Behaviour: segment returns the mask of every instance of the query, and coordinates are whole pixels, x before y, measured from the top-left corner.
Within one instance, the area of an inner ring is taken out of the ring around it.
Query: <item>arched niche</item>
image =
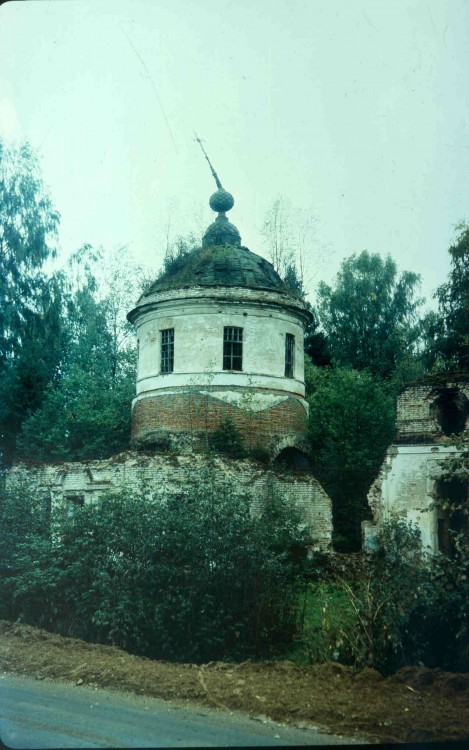
[[[299,449],[295,447],[286,447],[277,455],[273,462],[273,467],[276,468],[301,473],[311,471],[311,466],[307,455]]]
[[[433,402],[430,408],[430,413],[436,420],[445,436],[458,435],[464,431],[469,410],[469,401],[465,395],[456,388],[444,388]]]

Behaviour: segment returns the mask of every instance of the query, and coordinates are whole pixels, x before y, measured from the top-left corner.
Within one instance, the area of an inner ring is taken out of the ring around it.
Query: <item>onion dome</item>
[[[238,229],[230,222],[226,216],[226,211],[230,210],[234,204],[234,198],[230,193],[221,187],[209,198],[209,205],[213,210],[218,212],[217,219],[207,229],[202,240],[202,247],[217,246],[224,246],[228,245],[238,247],[241,245],[241,238]]]

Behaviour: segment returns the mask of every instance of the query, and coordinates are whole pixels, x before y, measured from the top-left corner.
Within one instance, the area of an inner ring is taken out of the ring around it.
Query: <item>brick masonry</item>
[[[455,379],[430,378],[425,382],[409,386],[399,395],[397,406],[397,430],[396,443],[413,443],[418,444],[438,441],[449,442],[444,436],[432,408],[438,398],[444,390],[455,389],[469,400],[469,374]],[[466,420],[466,435],[469,428]]]
[[[224,418],[230,417],[238,428],[247,446],[251,448],[260,447],[274,454],[276,447],[287,434],[302,439],[307,428],[307,414],[303,404],[297,397],[284,395],[281,401],[269,407],[258,410],[249,407],[250,392],[245,388],[246,406],[242,407],[227,403],[216,397],[217,387],[210,387],[210,393],[206,387],[204,394],[198,390],[149,396],[135,403],[132,416],[132,439],[135,446],[163,443],[170,437],[192,440],[195,447],[204,447],[207,436],[217,429]],[[244,389],[239,389],[242,395]]]
[[[332,530],[331,500],[321,486],[309,473],[291,473],[269,468],[251,460],[234,460],[194,453],[169,454],[129,451],[101,461],[77,462],[44,465],[36,467],[17,465],[7,473],[7,483],[26,482],[33,491],[45,493],[53,508],[62,503],[71,504],[79,500],[90,502],[97,499],[104,492],[123,489],[138,491],[146,490],[156,498],[163,497],[168,493],[177,494],[202,471],[210,466],[220,477],[228,478],[240,493],[245,493],[251,500],[254,511],[271,487],[300,511],[305,527],[310,530],[311,547],[325,550],[330,547]]]

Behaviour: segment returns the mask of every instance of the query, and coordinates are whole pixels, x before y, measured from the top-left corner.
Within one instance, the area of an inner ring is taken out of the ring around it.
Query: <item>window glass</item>
[[[161,373],[169,373],[173,372],[174,366],[174,328],[161,330],[161,367],[160,369]]]
[[[224,330],[223,357],[223,370],[242,370],[242,343],[243,329],[239,327],[225,327]]]

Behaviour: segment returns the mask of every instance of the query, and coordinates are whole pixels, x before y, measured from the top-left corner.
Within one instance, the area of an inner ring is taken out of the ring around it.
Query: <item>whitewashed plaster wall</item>
[[[304,365],[303,342],[305,322],[300,311],[285,302],[282,296],[271,292],[257,292],[254,299],[251,290],[231,288],[224,290],[204,290],[204,297],[199,297],[194,293],[200,290],[174,290],[172,299],[166,299],[164,294],[143,309],[135,322],[139,344],[137,383],[137,394],[156,390],[198,384],[243,387],[249,386],[292,393],[304,398]],[[243,372],[223,371],[223,331],[225,326],[234,326],[243,328]],[[174,372],[166,374],[160,374],[160,330],[174,327]],[[295,337],[294,378],[286,378],[284,373],[285,355],[285,337],[288,332]]]
[[[437,510],[431,509],[434,499],[435,482],[443,474],[445,458],[459,454],[454,446],[426,445],[394,445],[388,451],[379,475],[369,491],[368,500],[373,516],[373,520],[362,523],[365,547],[372,548],[374,538],[383,522],[397,517],[417,525],[420,530],[423,546],[433,553],[438,552]]]

